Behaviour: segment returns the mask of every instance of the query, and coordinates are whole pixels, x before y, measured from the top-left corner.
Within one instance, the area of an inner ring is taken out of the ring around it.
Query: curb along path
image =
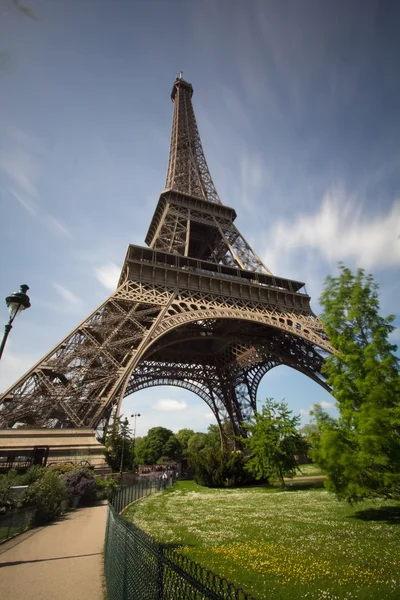
[[[107,503],[97,506],[78,509],[44,527],[32,529],[1,545],[0,546],[0,598],[6,600],[77,600],[102,600],[103,552],[107,511]]]

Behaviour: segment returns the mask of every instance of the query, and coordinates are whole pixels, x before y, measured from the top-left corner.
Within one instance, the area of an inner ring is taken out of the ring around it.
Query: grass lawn
[[[337,500],[322,489],[281,491],[256,488],[217,490],[207,489],[189,481],[176,483],[173,489],[146,498],[127,509],[124,515],[163,543],[182,544],[180,551],[199,563],[239,585],[259,599],[345,599],[398,600],[400,596],[399,572],[400,568],[400,503],[388,502],[366,502],[354,508]]]
[[[307,464],[299,465],[299,469],[296,473],[295,478],[298,477],[304,477],[319,476],[324,474],[318,465],[310,463],[311,464]]]

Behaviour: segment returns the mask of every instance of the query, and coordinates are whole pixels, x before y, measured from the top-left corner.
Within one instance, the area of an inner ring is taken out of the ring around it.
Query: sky
[[[395,0],[276,0],[0,0],[0,298],[4,298],[25,283],[30,286],[31,307],[15,320],[0,367],[0,390],[4,391],[99,305],[115,288],[128,243],[142,245],[166,176],[173,106],[169,97],[173,82],[180,69],[194,88],[193,102],[207,162],[222,202],[236,209],[238,229],[275,274],[305,282],[315,313],[326,275],[337,273],[337,261],[372,272],[380,287],[381,314],[398,312],[400,289],[400,69],[400,3]],[[176,431],[185,426],[203,432],[214,419],[205,403],[194,394],[172,387],[154,387],[135,394],[123,401],[122,414],[139,413],[136,435],[143,435],[152,426],[163,425]],[[287,367],[276,367],[261,381],[258,398],[284,399],[305,424],[311,404],[319,403],[334,415],[334,399],[316,383]],[[0,319],[7,323],[7,308],[0,301]],[[399,327],[391,338],[400,342]]]

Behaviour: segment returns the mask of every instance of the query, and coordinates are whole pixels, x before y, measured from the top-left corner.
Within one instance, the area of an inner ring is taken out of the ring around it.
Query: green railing
[[[27,508],[23,508],[10,510],[0,515],[0,542],[7,540],[24,531],[33,525],[35,517],[36,509],[35,507],[29,507]]]
[[[145,483],[123,488],[114,494],[109,503],[105,547],[105,577],[108,600],[254,600],[252,596],[223,578],[209,571],[180,553],[169,545],[162,544],[125,519],[120,513],[127,505],[156,491],[172,485],[172,479],[155,483]]]

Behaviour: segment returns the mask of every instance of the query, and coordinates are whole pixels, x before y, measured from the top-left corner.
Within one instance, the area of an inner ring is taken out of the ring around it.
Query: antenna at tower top
[[[179,72],[178,79],[182,79],[183,77],[183,72],[181,69]]]

